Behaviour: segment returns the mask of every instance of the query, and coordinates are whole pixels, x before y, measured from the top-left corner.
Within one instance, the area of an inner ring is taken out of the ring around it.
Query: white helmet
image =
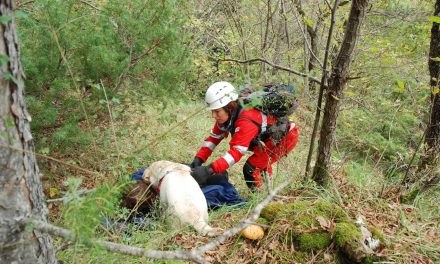
[[[218,109],[225,106],[231,102],[232,101],[234,101],[238,99],[238,95],[235,91],[235,89],[233,85],[227,82],[221,81],[213,84],[209,87],[205,95],[205,101],[208,105],[209,110],[213,110]]]

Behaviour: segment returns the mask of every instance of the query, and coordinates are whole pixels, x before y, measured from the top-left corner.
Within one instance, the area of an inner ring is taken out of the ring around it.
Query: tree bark
[[[13,0],[0,0],[0,16],[10,19],[7,23],[1,22],[0,27],[1,38],[0,45],[0,56],[2,57],[0,69],[0,193],[0,263],[56,263],[55,253],[50,236],[35,230],[28,232],[19,226],[18,222],[30,217],[46,222],[48,213],[45,203],[39,175],[39,171],[34,153],[34,148],[29,123],[31,119],[25,104],[23,75],[18,45],[18,41],[13,14]]]
[[[321,22],[327,15],[324,14],[322,17],[318,17],[317,21],[314,23],[316,23],[315,28],[314,28],[306,23],[306,30],[310,39],[310,53],[308,66],[308,70],[309,72],[313,71],[316,66],[316,65],[320,65],[317,59],[319,56],[319,48],[318,50],[319,42],[319,37],[318,33],[320,24]],[[298,12],[302,17],[306,17],[306,15],[302,7],[301,1],[298,1],[295,5]]]
[[[428,177],[421,178],[422,189],[440,181],[440,172],[435,170],[435,166],[439,165],[440,159],[440,97],[438,91],[440,88],[440,62],[432,59],[435,58],[440,58],[440,24],[433,22],[431,30],[430,52],[429,53],[428,63],[430,75],[431,97],[431,107],[429,123],[426,130],[424,143],[425,146],[424,153],[421,158],[418,165],[418,175],[423,175],[427,173]],[[440,0],[436,0],[434,15],[440,18]]]
[[[343,91],[347,81],[348,73],[350,64],[354,56],[354,50],[356,42],[359,36],[361,26],[365,16],[365,12],[368,4],[368,0],[353,0],[347,25],[345,29],[344,38],[337,58],[333,66],[326,98],[326,102],[318,149],[318,155],[316,164],[313,173],[313,179],[318,183],[324,185],[329,179],[329,169],[331,156],[331,152],[334,142],[337,120],[339,112],[339,107],[340,103],[343,98]]]
[[[320,85],[319,95],[318,97],[317,106],[313,128],[311,137],[310,142],[308,155],[306,163],[305,176],[306,181],[309,177],[311,169],[311,164],[312,158],[314,151],[315,140],[319,125],[321,113],[322,100],[323,98],[327,83],[327,69],[330,45],[331,43],[335,21],[336,11],[338,7],[338,0],[335,0],[333,7],[331,11],[331,19],[330,26],[328,34],[324,58],[322,75]]]

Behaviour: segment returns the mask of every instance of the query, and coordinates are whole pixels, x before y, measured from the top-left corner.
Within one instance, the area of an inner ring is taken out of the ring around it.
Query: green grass
[[[311,182],[303,182],[305,160],[307,156],[309,132],[301,118],[296,122],[300,127],[300,140],[293,152],[274,166],[273,184],[276,185],[288,178],[294,179],[292,185],[281,193],[293,200],[311,200],[320,199],[338,204],[354,219],[361,214],[370,225],[382,231],[388,246],[383,252],[391,260],[401,263],[419,258],[439,260],[438,219],[439,210],[437,205],[440,201],[434,190],[418,196],[412,205],[406,207],[398,202],[392,188],[394,183],[383,177],[382,172],[367,160],[335,160],[335,168],[329,188],[322,188]],[[213,121],[209,113],[201,102],[192,102],[170,103],[163,109],[147,100],[139,102],[130,102],[120,106],[121,115],[115,121],[104,126],[95,149],[78,157],[76,161],[80,165],[92,155],[99,153],[100,160],[92,157],[93,162],[88,163],[102,171],[92,177],[85,175],[83,184],[95,186],[97,182],[112,184],[116,188],[128,180],[130,174],[154,161],[163,159],[185,163],[189,163],[212,128]],[[107,240],[144,248],[164,250],[189,249],[208,243],[209,239],[198,235],[189,227],[174,230],[168,226],[163,216],[158,216],[157,210],[156,217],[146,230],[134,230],[128,235],[123,233],[110,235],[98,226],[95,236]],[[292,249],[278,239],[282,231],[282,226],[279,230],[275,229],[266,230],[266,234],[262,241],[249,241],[237,235],[229,239],[205,256],[214,262],[219,259],[224,263],[236,263],[240,261],[256,262],[269,256],[282,264],[293,260]],[[265,193],[250,193],[245,185],[241,170],[247,155],[230,170],[230,180],[238,190],[242,198],[250,199],[245,207],[232,209],[224,208],[210,213],[210,222],[212,226],[227,229],[239,224],[265,196]],[[58,257],[67,263],[164,263],[164,261],[140,258],[111,253],[101,249],[84,247],[78,245],[68,247],[58,253]],[[215,151],[209,162],[221,156],[229,147],[227,138]],[[128,213],[123,211],[109,212],[110,217],[123,217]],[[305,262],[310,261],[313,257],[311,253],[300,256]],[[316,256],[324,262],[324,253],[315,251]],[[313,114],[300,109],[298,116]],[[182,261],[168,261],[165,263],[182,263]],[[61,241],[57,240],[57,245],[62,245]],[[331,256],[333,264],[336,258]]]

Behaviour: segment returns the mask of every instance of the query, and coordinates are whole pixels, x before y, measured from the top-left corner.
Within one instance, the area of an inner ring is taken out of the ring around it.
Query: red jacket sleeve
[[[257,136],[259,132],[258,126],[248,119],[239,117],[239,118],[235,123],[235,131],[229,144],[230,148],[223,156],[212,163],[212,166],[215,172],[220,173],[227,169],[240,160],[248,149],[249,145],[253,138]],[[261,120],[261,115],[258,111],[258,116]],[[251,119],[255,120],[255,117]]]
[[[204,141],[201,148],[199,150],[195,156],[201,158],[204,162],[209,158],[215,148],[223,139],[224,138],[228,136],[228,131],[224,128],[220,127],[220,125],[216,122],[210,134]]]

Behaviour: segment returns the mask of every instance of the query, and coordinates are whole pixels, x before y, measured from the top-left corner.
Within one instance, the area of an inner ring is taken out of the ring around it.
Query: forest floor
[[[45,192],[49,199],[61,197],[66,188],[63,183],[70,175],[83,178],[81,187],[87,189],[97,188],[104,182],[112,184],[120,177],[127,177],[138,169],[155,160],[164,159],[185,163],[190,161],[211,128],[212,122],[209,112],[201,111],[202,105],[177,104],[168,106],[163,110],[148,106],[134,105],[126,108],[118,120],[96,125],[95,130],[103,132],[87,150],[78,149],[62,153],[50,153],[58,161],[39,159],[43,173],[48,176],[44,186]],[[293,178],[295,182],[279,194],[286,197],[275,202],[288,202],[309,199],[320,199],[335,203],[344,209],[354,219],[362,215],[369,226],[374,226],[383,232],[386,244],[380,253],[388,263],[440,263],[440,239],[439,230],[440,216],[438,189],[433,189],[417,197],[413,204],[404,204],[400,202],[400,193],[396,184],[386,180],[380,171],[372,171],[365,176],[356,177],[348,173],[345,167],[350,158],[335,161],[331,185],[325,189],[320,189],[312,183],[302,181],[303,169],[307,155],[309,130],[311,126],[305,119],[298,118],[296,122],[301,128],[300,142],[291,155],[279,162],[275,169],[274,184],[279,183],[287,178]],[[216,263],[337,263],[336,251],[332,246],[327,249],[309,253],[299,262],[292,257],[298,251],[293,247],[288,247],[275,238],[284,230],[270,230],[263,239],[256,241],[248,240],[238,235],[227,240],[219,246],[205,254],[207,260]],[[187,228],[180,230],[167,230],[164,219],[159,218],[145,230],[137,230],[128,234],[111,234],[100,232],[100,238],[146,248],[163,250],[190,249],[208,242],[209,238],[199,236],[193,231]],[[236,187],[242,198],[249,199],[248,205],[237,209],[224,208],[210,213],[211,226],[227,229],[232,227],[248,216],[254,205],[263,199],[264,195],[256,195],[249,192],[243,182],[241,172],[244,158],[230,170],[231,183]],[[70,247],[62,247],[58,254],[59,258],[67,263],[130,263],[150,263],[151,260],[94,250],[80,246]],[[49,203],[51,221],[63,225],[63,203]],[[218,157],[228,147],[224,142],[213,156]]]

